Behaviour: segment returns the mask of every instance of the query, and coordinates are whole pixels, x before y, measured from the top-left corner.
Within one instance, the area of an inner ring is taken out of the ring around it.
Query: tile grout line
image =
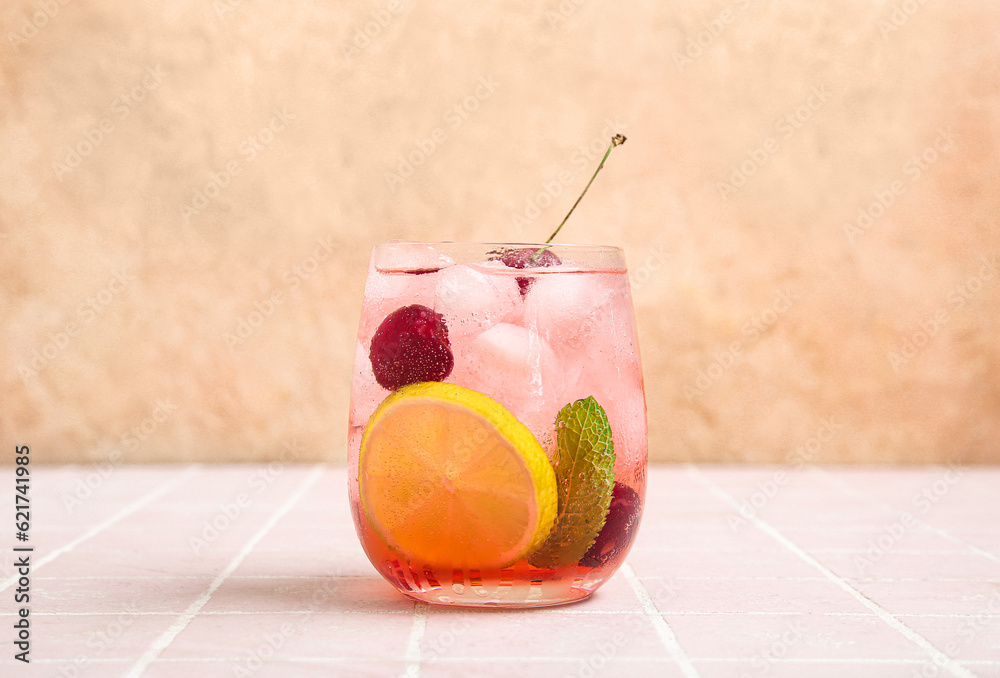
[[[827,472],[818,468],[813,470],[822,481],[846,494],[853,496],[870,505],[889,510],[900,518],[904,512],[888,503],[884,502],[872,501]],[[911,515],[914,520],[925,528],[949,540],[960,544],[980,555],[1000,564],[1000,557],[975,545],[968,541],[952,534],[946,530],[933,526],[919,517]]]
[[[898,619],[886,609],[873,601],[852,586],[844,579],[825,566],[775,528],[754,514],[745,518],[758,529],[770,536],[802,560],[821,572],[824,576],[873,612],[884,622],[923,650],[931,657],[935,666],[943,668],[953,675],[963,678],[975,678],[975,674],[966,669],[953,658],[940,650],[928,640]],[[704,473],[694,465],[688,463],[687,468],[688,474],[709,491],[733,508],[739,511],[740,503],[727,492],[706,477]]]
[[[200,466],[196,464],[189,466],[175,478],[165,481],[154,491],[134,501],[114,515],[88,530],[83,534],[44,556],[32,565],[32,574],[42,567],[65,553],[71,551],[77,546],[100,533],[144,507],[172,489]],[[0,583],[0,593],[17,582],[18,576],[14,575]]]
[[[420,678],[422,660],[421,645],[425,634],[429,605],[418,601],[414,601],[413,620],[404,658],[407,664],[404,674],[405,678]]]
[[[666,647],[686,678],[699,678],[699,674],[688,656],[680,645],[674,633],[655,605],[648,591],[636,575],[630,564],[626,562],[621,566],[620,570],[629,583],[640,602],[646,615],[650,620],[662,642]]]
[[[316,466],[287,501],[272,514],[236,555],[225,569],[216,576],[208,587],[175,621],[166,631],[153,642],[147,650],[126,674],[126,678],[137,678],[143,674],[148,667],[175,639],[190,623],[210,599],[215,592],[238,567],[281,518],[285,516],[294,505],[319,478],[324,470],[322,466]]]

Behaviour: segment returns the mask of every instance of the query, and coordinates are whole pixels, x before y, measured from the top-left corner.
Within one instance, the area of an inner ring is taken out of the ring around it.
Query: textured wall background
[[[6,0],[0,10],[0,442],[6,459],[16,441],[32,443],[35,459],[89,461],[344,459],[350,369],[368,251],[384,238],[534,240],[545,238],[581,189],[613,130],[628,134],[560,239],[623,245],[630,261],[650,410],[650,449],[653,459],[850,462],[999,462],[1000,436],[1000,8],[988,1],[638,2],[615,8],[582,0],[487,4],[452,2],[265,3],[234,0],[123,3],[101,0]],[[257,308],[266,319],[250,332],[239,330]]]

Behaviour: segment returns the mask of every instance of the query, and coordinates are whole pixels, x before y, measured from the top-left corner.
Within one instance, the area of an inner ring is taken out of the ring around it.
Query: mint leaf
[[[589,549],[605,523],[614,488],[614,468],[615,456],[611,428],[605,411],[591,396],[565,406],[556,417],[557,450],[553,464],[556,476],[558,511],[555,523],[549,537],[537,551],[529,557],[529,563],[537,567],[553,568],[577,562]]]

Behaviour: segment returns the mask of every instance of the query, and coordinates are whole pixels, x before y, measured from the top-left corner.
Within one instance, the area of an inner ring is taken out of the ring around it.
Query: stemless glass
[[[606,246],[389,241],[373,248],[365,287],[351,391],[349,450],[349,497],[356,529],[366,554],[381,575],[406,596],[431,603],[515,608],[561,604],[588,597],[621,566],[636,534],[644,502],[647,456],[646,406],[628,277],[621,249]]]

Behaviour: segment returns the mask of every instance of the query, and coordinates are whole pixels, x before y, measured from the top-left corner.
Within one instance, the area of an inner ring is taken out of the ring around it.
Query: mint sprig
[[[591,396],[567,405],[556,416],[557,449],[553,465],[556,476],[558,511],[555,523],[549,537],[537,551],[529,557],[529,563],[537,567],[554,568],[578,562],[591,546],[605,523],[613,494],[615,455],[611,429],[605,409]]]

